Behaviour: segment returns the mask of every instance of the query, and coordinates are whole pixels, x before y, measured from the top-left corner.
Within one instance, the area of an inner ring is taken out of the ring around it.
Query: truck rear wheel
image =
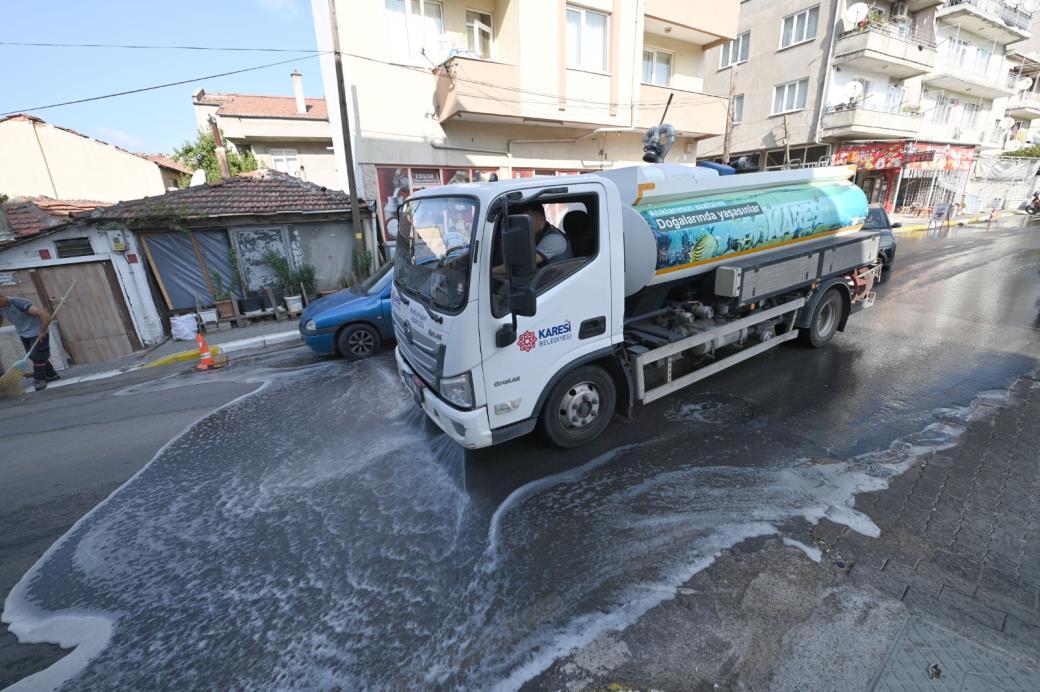
[[[599,366],[582,366],[569,373],[553,388],[541,412],[541,427],[548,440],[557,446],[565,448],[573,448],[590,442],[599,436],[607,427],[614,412],[616,397],[616,387],[610,375]]]
[[[799,342],[805,346],[815,348],[819,348],[827,344],[834,336],[842,319],[844,307],[844,302],[838,288],[830,288],[815,306],[808,328],[799,329]]]

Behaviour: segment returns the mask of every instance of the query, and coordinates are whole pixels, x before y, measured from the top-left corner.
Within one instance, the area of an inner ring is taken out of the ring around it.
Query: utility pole
[[[730,155],[734,114],[735,73],[738,66],[731,66],[729,95],[722,157],[723,163],[728,164],[730,160]]]
[[[225,147],[223,145],[221,134],[215,116],[210,115],[208,120],[210,124],[215,146],[215,153],[219,166],[221,178],[230,178],[231,174]]]
[[[361,223],[356,181],[353,151],[346,98],[346,90],[340,48],[340,38],[336,13],[336,0],[328,0],[329,12],[332,35],[332,47],[335,69],[335,74],[338,96],[338,102],[344,145],[344,156],[347,169],[348,189],[350,198],[352,226],[355,234],[364,232]],[[373,236],[373,259],[378,255],[375,239]]]
[[[785,167],[790,166],[790,138],[788,126],[788,119],[787,115],[784,115],[783,120],[784,129],[785,147],[784,163]]]

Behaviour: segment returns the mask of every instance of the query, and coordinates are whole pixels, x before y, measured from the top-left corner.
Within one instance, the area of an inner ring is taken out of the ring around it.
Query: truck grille
[[[393,319],[395,336],[405,358],[423,380],[435,389],[439,388],[439,380],[443,373],[443,367],[445,346],[417,329],[412,329],[410,323],[394,314]]]

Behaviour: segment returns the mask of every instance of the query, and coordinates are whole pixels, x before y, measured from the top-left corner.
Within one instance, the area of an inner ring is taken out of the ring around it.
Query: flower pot
[[[204,324],[215,323],[218,321],[218,311],[214,308],[207,308],[199,311],[199,316]]]
[[[215,306],[219,314],[220,319],[232,319],[234,316],[234,308],[232,299],[228,299],[215,302]]]
[[[292,296],[285,296],[285,302],[289,312],[302,312],[303,308],[303,303],[302,296],[298,295],[294,295]]]
[[[259,311],[261,308],[260,300],[258,296],[252,295],[254,296],[249,296],[239,299],[239,311],[244,314]]]
[[[284,289],[279,287],[280,288],[272,288],[271,291],[274,295],[274,302],[272,302],[266,289],[260,292],[260,298],[263,309],[271,309],[281,304],[284,298]]]

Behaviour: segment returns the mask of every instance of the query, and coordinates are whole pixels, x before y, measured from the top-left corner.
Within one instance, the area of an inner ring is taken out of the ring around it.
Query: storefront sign
[[[910,143],[903,141],[896,142],[877,142],[843,146],[834,153],[834,165],[855,164],[860,171],[906,168],[913,170],[925,170],[968,171],[975,157],[975,148],[969,146],[926,143]]]

